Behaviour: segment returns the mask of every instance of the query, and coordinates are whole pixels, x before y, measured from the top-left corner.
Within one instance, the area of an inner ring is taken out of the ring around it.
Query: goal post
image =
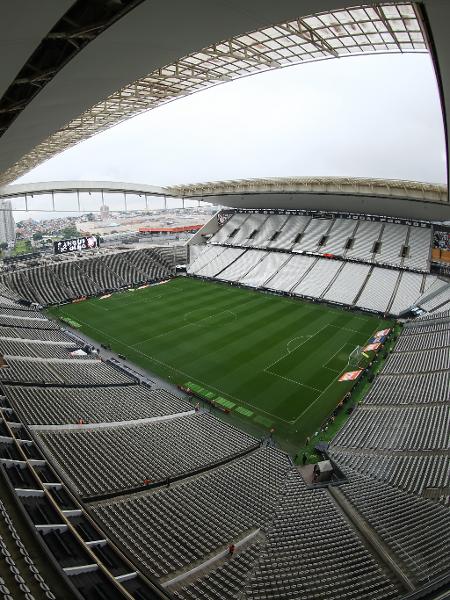
[[[365,358],[363,352],[363,347],[358,345],[357,345],[352,351],[349,355],[348,360],[347,367],[351,367],[356,368],[360,366],[360,364],[363,360]]]

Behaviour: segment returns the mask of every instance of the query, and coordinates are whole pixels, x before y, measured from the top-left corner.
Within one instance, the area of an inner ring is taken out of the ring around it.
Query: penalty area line
[[[275,365],[287,357],[293,352],[309,341],[325,329],[328,325],[325,325],[317,331],[313,334],[312,334],[308,337],[302,342],[292,351],[288,351],[276,360],[271,363],[264,368],[264,371],[269,371]],[[295,339],[297,338],[292,338]]]
[[[320,393],[323,391],[319,389],[312,386],[310,386],[301,382],[282,375],[278,374],[264,368],[264,372],[270,375],[275,376],[295,384],[299,386],[307,388]]]

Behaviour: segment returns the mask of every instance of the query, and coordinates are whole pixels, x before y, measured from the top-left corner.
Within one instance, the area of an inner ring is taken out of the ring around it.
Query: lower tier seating
[[[448,370],[439,372],[427,373],[394,375],[380,374],[375,380],[373,385],[364,400],[365,403],[372,404],[406,404],[413,403],[418,404],[447,402],[450,385],[450,373]]]
[[[437,326],[450,327],[450,314],[443,313],[442,317],[427,317],[405,324],[392,353],[363,401],[343,428],[334,438],[328,450],[344,471],[348,468],[369,477],[445,505],[450,504],[450,457],[449,450],[450,428],[450,405],[449,401],[450,373],[448,366],[450,342],[447,328],[436,331]],[[433,371],[436,361],[440,361],[441,370]],[[434,350],[429,348],[443,345]]]
[[[448,449],[448,441],[450,437],[450,406],[446,405],[400,406],[370,406],[366,404],[355,411],[354,416],[334,438],[333,445],[337,447],[391,450],[395,451]]]
[[[351,482],[340,489],[381,538],[408,568],[416,583],[423,584],[429,582],[433,577],[447,575],[450,571],[450,511],[445,507],[399,490],[381,482],[353,474]]]
[[[430,497],[444,504],[449,504],[449,490],[450,456],[444,452],[429,452],[405,454],[399,453],[366,454],[365,452],[349,451],[332,449],[332,458],[345,470],[346,465],[360,473],[390,484],[418,496],[430,494]]]
[[[437,278],[417,273],[406,272],[363,264],[313,256],[270,251],[270,244],[265,251],[208,244],[203,246],[203,251],[199,251],[196,245],[195,258],[186,271],[190,274],[201,277],[213,278],[253,287],[294,294],[298,296],[351,306],[366,310],[397,315],[411,307],[426,285],[432,286]]]
[[[185,250],[177,255],[176,249],[163,247],[108,253],[100,253],[94,256],[85,255],[81,258],[71,256],[60,262],[49,262],[44,265],[7,273],[2,278],[2,287],[11,288],[14,294],[31,302],[45,305],[56,304],[83,296],[94,295],[107,291],[152,280],[167,279],[175,273],[175,267],[179,257],[182,263]]]

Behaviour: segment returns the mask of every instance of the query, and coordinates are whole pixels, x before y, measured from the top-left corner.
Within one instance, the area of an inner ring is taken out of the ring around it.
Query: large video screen
[[[96,236],[88,236],[79,238],[63,240],[54,242],[54,253],[59,254],[97,248],[99,245],[98,240]]]
[[[450,226],[440,225],[434,225],[433,228],[434,229],[433,234],[433,247],[441,250],[448,251],[450,250]]]

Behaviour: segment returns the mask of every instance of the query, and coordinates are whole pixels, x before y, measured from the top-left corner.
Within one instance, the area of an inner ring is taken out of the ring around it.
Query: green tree
[[[61,234],[63,238],[64,239],[78,238],[80,235],[77,229],[74,225],[70,225],[61,230]]]
[[[40,232],[37,232],[33,233],[32,237],[34,241],[38,241],[43,239],[43,234]]]

